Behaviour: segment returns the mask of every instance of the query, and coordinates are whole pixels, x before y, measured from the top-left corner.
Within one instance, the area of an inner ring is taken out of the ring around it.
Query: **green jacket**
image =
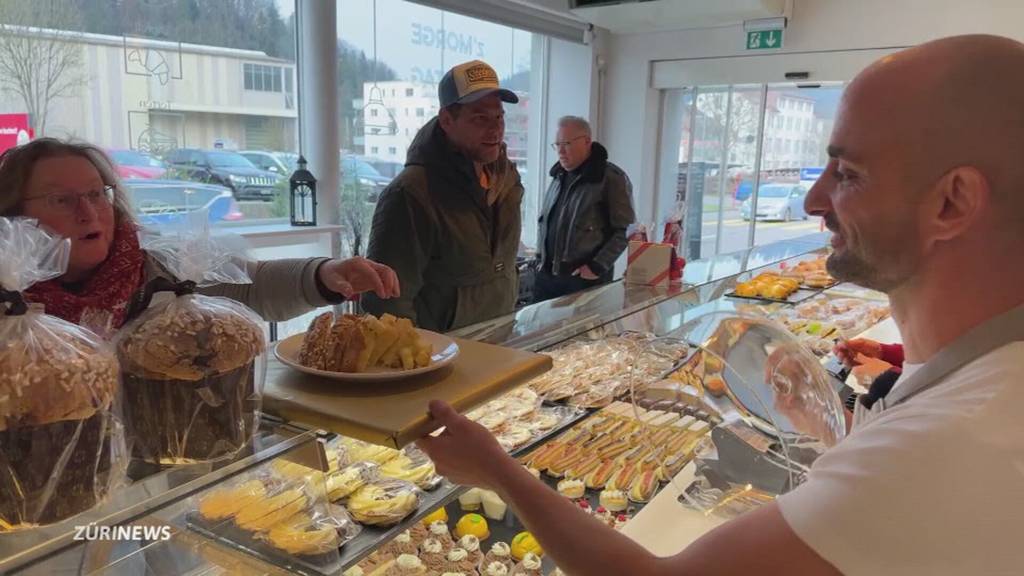
[[[508,160],[504,147],[498,160],[487,167],[499,199],[491,206],[487,205],[486,192],[480,185],[471,161],[452,147],[435,117],[419,131],[408,152],[405,168],[380,195],[373,218],[367,257],[394,268],[401,283],[401,297],[384,301],[371,294],[363,295],[364,310],[378,315],[386,313],[409,318],[422,328],[444,332],[513,312],[518,293],[516,263],[521,231],[521,206],[523,191],[515,165]]]

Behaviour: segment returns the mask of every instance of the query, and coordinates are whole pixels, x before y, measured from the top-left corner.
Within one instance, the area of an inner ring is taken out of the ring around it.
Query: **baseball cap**
[[[499,86],[498,77],[494,69],[483,61],[473,60],[455,66],[448,71],[441,80],[438,87],[439,105],[443,108],[456,103],[464,104],[473,102],[492,94],[498,94],[503,102],[516,103],[520,100],[515,93]]]

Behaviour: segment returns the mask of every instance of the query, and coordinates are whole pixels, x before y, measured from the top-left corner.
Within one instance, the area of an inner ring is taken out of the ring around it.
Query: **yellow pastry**
[[[266,531],[275,525],[303,510],[307,506],[308,498],[300,488],[288,490],[260,502],[253,502],[235,515],[235,522],[240,528],[254,532]]]
[[[200,500],[199,511],[203,518],[210,520],[218,520],[225,519],[236,514],[252,504],[262,501],[266,496],[266,488],[260,480],[250,480],[233,488],[216,490]]]
[[[340,544],[337,530],[334,526],[317,527],[307,514],[300,513],[271,528],[265,539],[276,548],[293,555],[312,555],[325,553],[338,548]]]
[[[379,484],[368,484],[358,489],[348,498],[347,507],[353,518],[360,523],[371,525],[391,525],[396,524],[417,508],[419,504],[418,492],[412,484],[396,481],[390,481],[394,484],[385,485]]]
[[[328,475],[326,479],[326,486],[329,499],[335,501],[346,497],[359,488],[376,479],[378,466],[371,462],[357,462],[337,472]]]
[[[422,525],[429,527],[433,522],[439,521],[447,523],[449,518],[445,507],[441,507],[429,514],[421,520]]]
[[[583,480],[575,479],[565,479],[557,483],[557,489],[559,493],[568,498],[575,499],[583,497],[585,490],[585,485]]]
[[[470,535],[474,536],[480,540],[486,540],[490,535],[489,527],[486,520],[480,514],[471,513],[463,516],[457,523],[455,529],[455,533],[456,537],[461,539],[465,536]]]
[[[428,458],[419,463],[415,462],[403,453],[381,465],[380,474],[385,477],[411,482],[424,489],[433,485],[436,474],[436,469],[433,463]]]
[[[544,551],[533,535],[529,532],[521,532],[514,537],[511,544],[511,549],[512,557],[520,562],[528,553],[532,553],[542,557]]]
[[[367,461],[381,465],[397,457],[400,453],[398,450],[391,448],[368,443],[363,441],[345,438],[344,441],[350,461],[355,462]]]
[[[625,510],[628,506],[627,497],[624,491],[607,489],[602,491],[599,498],[599,502],[601,506],[612,512],[617,512]]]

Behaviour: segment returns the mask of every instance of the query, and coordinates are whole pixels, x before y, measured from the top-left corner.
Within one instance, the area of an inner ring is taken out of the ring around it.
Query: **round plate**
[[[420,336],[424,341],[430,344],[432,349],[431,364],[425,367],[408,370],[385,368],[370,368],[366,372],[349,373],[320,370],[301,365],[298,361],[299,354],[305,333],[296,334],[278,342],[274,349],[275,356],[283,363],[298,371],[310,374],[343,381],[363,382],[387,381],[407,378],[440,369],[452,363],[459,354],[459,346],[448,336],[427,330],[416,329]]]

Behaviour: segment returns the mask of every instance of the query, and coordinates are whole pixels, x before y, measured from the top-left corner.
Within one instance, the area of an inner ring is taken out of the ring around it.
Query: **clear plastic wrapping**
[[[264,376],[266,344],[260,316],[235,300],[191,293],[192,288],[226,282],[247,283],[242,253],[226,247],[224,239],[211,239],[204,220],[195,230],[172,230],[161,235],[144,238],[142,247],[179,281],[169,287],[178,296],[155,303],[123,328],[117,339],[117,352],[122,368],[123,410],[132,456],[158,464],[176,464],[215,460],[233,456],[250,440],[259,417]]]
[[[270,466],[244,475],[197,498],[196,511],[189,515],[189,522],[197,530],[284,565],[294,565],[329,573],[340,568],[339,548],[359,534],[362,528],[352,520],[345,509],[329,504],[322,475],[308,468],[309,474],[281,473],[280,467]]]
[[[26,306],[20,293],[35,283],[62,275],[66,269],[70,243],[40,230],[32,220],[0,218],[0,351],[0,533],[61,521],[100,503],[114,486],[124,481],[126,464],[123,427],[110,409],[118,386],[118,364],[112,350],[101,338],[83,328],[46,314],[39,305]]]
[[[414,484],[401,480],[387,479],[367,484],[357,490],[348,497],[346,506],[353,519],[365,525],[373,525],[390,526],[398,523],[417,509],[420,503],[421,492]]]

